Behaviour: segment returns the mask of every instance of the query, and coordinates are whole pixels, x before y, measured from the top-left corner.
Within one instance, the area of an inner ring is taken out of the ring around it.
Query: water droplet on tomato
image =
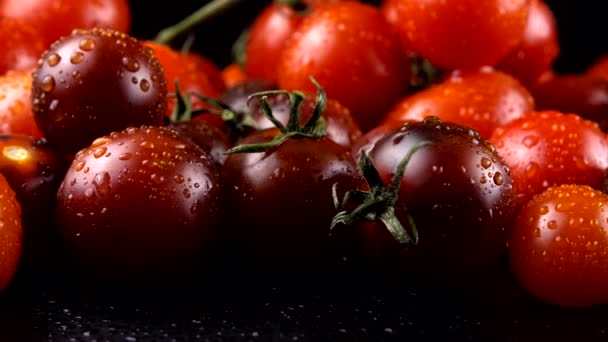
[[[139,71],[140,67],[140,65],[138,61],[132,58],[127,57],[123,57],[122,62],[126,69],[131,72],[135,72]]]
[[[198,200],[194,202],[190,208],[190,212],[193,214],[196,214],[194,213],[198,212],[199,208],[199,202]]]
[[[86,163],[85,161],[80,161],[74,165],[76,166],[74,167],[75,171],[79,172],[80,171],[85,167]]]
[[[504,183],[504,179],[501,173],[500,172],[496,172],[493,177],[493,180],[495,184],[499,186],[503,184]]]
[[[160,175],[156,174],[153,174],[149,177],[151,177],[151,180],[157,184],[161,184],[164,180],[164,177]]]
[[[485,157],[482,157],[480,161],[481,166],[486,169],[488,169],[492,164],[491,160]]]
[[[107,148],[103,146],[97,148],[93,151],[93,155],[95,158],[99,158],[101,157],[107,152]]]
[[[184,189],[183,191],[183,195],[185,198],[189,198],[191,197],[191,193],[189,189]]]
[[[45,92],[49,92],[55,89],[55,80],[51,75],[47,75],[43,77],[41,84],[41,89]]]
[[[143,92],[147,92],[150,88],[150,82],[148,80],[144,79],[142,79],[140,83],[140,88]]]
[[[150,141],[145,141],[140,144],[140,147],[142,147],[146,149],[154,149],[155,147],[154,143],[153,143]]]
[[[553,220],[551,220],[547,223],[547,227],[550,229],[557,229],[558,227],[557,221]]]
[[[526,135],[523,139],[522,141],[523,145],[527,147],[527,148],[531,148],[537,145],[539,141],[540,140],[538,136],[534,135]]]
[[[124,161],[128,160],[132,158],[132,154],[130,153],[123,153],[119,155],[119,159]]]
[[[70,62],[73,64],[77,64],[81,63],[84,59],[84,54],[81,52],[75,52],[71,55],[70,60]]]
[[[84,51],[91,51],[94,49],[96,44],[94,40],[92,39],[86,38],[88,39],[84,39],[79,42],[79,48]]]
[[[47,58],[47,64],[51,67],[53,67],[57,65],[61,61],[61,57],[56,53],[51,53]]]

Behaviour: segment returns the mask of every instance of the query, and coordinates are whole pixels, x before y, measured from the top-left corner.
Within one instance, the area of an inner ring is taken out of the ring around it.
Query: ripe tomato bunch
[[[605,190],[608,155],[605,116],[608,109],[608,74],[604,58],[583,73],[562,75],[552,69],[560,50],[555,17],[543,0],[493,0],[275,1],[267,4],[239,39],[239,58],[220,67],[200,52],[174,42],[231,0],[213,0],[179,24],[160,31],[154,40],[131,35],[130,3],[121,0],[16,2],[0,1],[0,39],[6,52],[0,63],[0,289],[6,287],[19,269],[49,268],[49,256],[60,251],[87,273],[112,281],[147,284],[201,271],[207,264],[219,262],[227,249],[240,262],[276,272],[310,272],[339,266],[344,256],[354,256],[362,270],[371,269],[439,279],[481,272],[497,265],[498,259],[507,252],[512,272],[526,291],[553,305],[579,307],[605,304],[608,300],[608,200]]]

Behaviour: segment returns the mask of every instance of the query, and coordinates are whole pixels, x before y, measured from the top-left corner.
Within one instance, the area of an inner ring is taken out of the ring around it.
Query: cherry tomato
[[[336,241],[330,237],[329,229],[335,210],[332,200],[332,186],[338,182],[338,190],[356,188],[361,184],[355,164],[349,149],[336,143],[325,137],[317,139],[301,137],[287,139],[281,144],[264,152],[234,153],[228,156],[222,169],[222,176],[225,181],[230,210],[239,215],[230,215],[226,227],[230,227],[234,241],[242,252],[264,268],[272,268],[289,265],[293,267],[305,269],[311,265],[317,265],[332,258]],[[242,140],[242,144],[269,142],[279,134],[278,128],[271,128],[253,133]]]
[[[244,69],[249,78],[260,79],[277,82],[277,66],[281,52],[283,49],[287,40],[295,31],[300,24],[303,18],[318,7],[326,3],[336,2],[341,0],[303,0],[294,7],[280,1],[274,1],[266,6],[257,16],[250,27],[247,36],[245,51],[245,62]]]
[[[579,115],[551,111],[531,112],[531,113],[496,129],[490,139],[511,170],[511,175],[514,181],[519,203],[524,204],[534,196],[549,187],[564,184],[579,184],[588,185],[597,189],[604,189],[604,175],[608,167],[608,142],[605,135],[594,122],[582,119]]]
[[[67,172],[57,194],[57,221],[65,244],[73,258],[90,275],[105,277],[112,284],[127,282],[144,283],[148,281],[155,283],[191,272],[201,265],[217,244],[217,232],[220,223],[223,198],[219,176],[212,160],[201,148],[169,128],[143,126],[138,128],[131,128],[96,139],[92,145],[79,151]]]
[[[407,215],[412,218],[419,236],[419,242],[415,245],[401,245],[382,224],[364,225],[361,233],[364,249],[373,266],[388,270],[406,270],[433,277],[476,272],[495,264],[498,259],[506,250],[516,209],[514,185],[506,165],[491,143],[470,128],[441,120],[435,117],[429,117],[422,121],[409,122],[376,142],[369,155],[384,185],[391,184],[398,165],[410,150],[422,142],[431,142],[413,153],[399,184],[398,195],[394,208],[396,216],[406,230],[411,231]]]
[[[557,110],[563,112],[577,114],[584,118],[598,123],[603,131],[608,132],[608,78],[603,78],[585,74],[571,74],[557,75],[553,73],[546,73],[539,82],[530,88],[535,99],[538,110]]]
[[[356,139],[352,145],[352,152],[356,160],[359,160],[362,152],[369,153],[376,143],[385,136],[392,133],[404,124],[396,121],[386,121],[388,122],[379,125],[374,128],[363,135]]]
[[[46,46],[36,30],[29,21],[18,21],[13,19],[0,16],[0,50],[3,51],[3,55],[0,59],[0,76],[11,70],[22,70],[35,67],[38,60],[44,51]]]
[[[607,303],[608,299],[608,232],[608,196],[604,193],[585,185],[565,184],[546,189],[526,204],[520,212],[514,228],[514,233],[509,246],[510,264],[513,272],[523,288],[542,301],[558,306],[567,307],[585,307]]]
[[[43,41],[45,47],[49,46],[56,40],[63,36],[68,35],[74,29],[91,29],[97,27],[108,28],[127,33],[130,29],[131,19],[130,7],[126,0],[85,0],[81,1],[65,0],[2,0],[0,4],[0,17],[9,17],[21,22],[33,23]]]
[[[24,266],[37,268],[47,262],[52,251],[56,250],[57,234],[52,224],[57,190],[67,170],[69,164],[66,158],[44,140],[20,134],[5,134],[0,136],[0,170],[14,191],[21,207],[23,232],[23,258],[22,262]]]
[[[193,52],[183,53],[173,49],[166,45],[156,43],[148,40],[143,42],[144,45],[153,49],[155,54],[163,68],[165,77],[167,81],[167,88],[169,93],[175,93],[175,81],[178,80],[181,94],[194,93],[214,98],[219,97],[226,87],[222,78],[220,69],[212,62],[203,56]],[[208,108],[207,104],[195,97],[191,97],[191,101],[193,109]],[[176,101],[173,97],[168,99],[167,109],[166,112],[168,116],[172,114],[175,108]]]
[[[0,134],[22,134],[40,138],[42,135],[35,122],[32,110],[31,92],[33,68],[17,71],[9,71],[4,76],[0,76]]]
[[[3,175],[0,172],[0,223],[2,223],[2,229],[0,229],[0,263],[0,291],[4,290],[11,282],[17,271],[18,266],[22,251],[22,237],[21,208],[16,198],[15,193],[10,186]]]
[[[324,88],[330,98],[339,102],[350,110],[354,119],[364,133],[381,121],[387,110],[407,92],[411,73],[406,53],[402,50],[397,36],[376,7],[356,2],[338,2],[321,6],[304,18],[301,24],[285,44],[278,65],[278,84],[281,89],[315,92],[314,87],[310,81],[312,75]]]
[[[471,72],[453,72],[450,77],[441,83],[421,91],[411,96],[406,97],[394,106],[386,116],[385,122],[392,121],[402,122],[409,120],[421,121],[428,116],[436,116],[445,121],[449,121],[470,127],[478,131],[483,138],[489,138],[495,128],[522,116],[535,108],[535,102],[529,91],[518,81],[514,77],[491,68],[484,68],[479,71]]]
[[[167,86],[162,67],[155,56],[153,50],[145,46],[138,40],[124,33],[106,29],[97,28],[90,30],[77,30],[55,42],[44,54],[33,74],[32,92],[34,117],[38,127],[46,138],[53,144],[69,153],[73,153],[89,145],[96,138],[133,125],[162,125],[166,111],[167,95]]]
[[[447,69],[476,69],[483,66],[493,66],[520,43],[524,34],[531,0],[515,0],[506,2],[501,0],[487,0],[483,1],[473,0],[448,1],[442,0],[387,0],[382,2],[381,9],[387,19],[399,33],[404,48],[416,52],[433,64]]]
[[[552,11],[543,0],[531,0],[528,18],[522,41],[511,53],[500,61],[496,67],[500,70],[504,71],[514,76],[527,85],[534,84],[543,73],[552,69],[553,64],[560,51],[557,30],[557,25],[555,17]]]

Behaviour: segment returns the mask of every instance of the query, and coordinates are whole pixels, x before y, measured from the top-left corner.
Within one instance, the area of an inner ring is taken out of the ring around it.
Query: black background
[[[608,306],[586,309],[557,309],[538,302],[520,290],[508,271],[504,260],[489,273],[474,277],[457,286],[437,283],[431,286],[412,283],[412,279],[379,279],[369,274],[323,275],[298,284],[271,280],[260,274],[237,273],[226,270],[209,273],[206,278],[197,280],[189,287],[168,287],[132,293],[99,292],[97,288],[74,274],[52,273],[37,277],[20,276],[0,297],[0,341],[248,341],[547,341],[608,341]],[[557,18],[562,52],[554,67],[560,72],[578,72],[607,50],[606,29],[601,1],[580,1],[547,0]],[[216,17],[196,29],[195,50],[209,57],[221,67],[230,62],[230,47],[240,33],[268,1],[243,0],[240,5]],[[132,5],[132,36],[151,40],[160,29],[173,24],[202,5],[205,1],[183,0],[156,2],[133,0]]]

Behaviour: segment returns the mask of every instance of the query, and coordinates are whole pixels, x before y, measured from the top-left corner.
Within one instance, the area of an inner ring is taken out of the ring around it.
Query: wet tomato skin
[[[174,130],[195,143],[211,156],[214,161],[218,171],[228,155],[224,153],[233,145],[227,135],[220,129],[204,121],[196,120],[186,120],[188,121],[173,122],[169,123],[167,127]]]
[[[23,234],[21,218],[21,208],[12,189],[4,176],[0,172],[0,221],[2,224],[2,229],[0,229],[0,254],[3,258],[0,258],[0,291],[4,290],[11,282],[17,273],[18,267],[22,253],[22,242]]]
[[[608,168],[608,142],[605,135],[599,128],[597,124],[589,120],[585,120],[575,114],[548,110],[546,111],[532,112],[527,115],[496,129],[490,139],[511,170],[511,175],[514,180],[519,204],[524,204],[534,196],[549,187],[562,184],[581,184],[588,185],[596,189],[603,189],[605,172]]]
[[[90,30],[75,30],[71,35],[60,38],[45,52],[33,73],[32,98],[34,117],[39,129],[50,142],[69,153],[74,153],[90,144],[96,138],[131,126],[148,125],[162,125],[167,103],[167,86],[162,67],[155,56],[152,49],[146,47],[138,40],[122,32],[98,28]]]
[[[11,70],[17,71],[35,67],[40,56],[44,51],[46,46],[39,34],[30,21],[19,21],[12,18],[8,18],[0,16],[0,37],[3,37],[0,41],[0,48],[3,52],[0,62],[0,76]]]
[[[414,145],[423,141],[430,141],[431,145],[426,146],[415,152],[408,164],[401,184],[395,209],[397,217],[409,231],[406,212],[412,216],[419,235],[419,243],[413,246],[399,245],[382,224],[364,225],[362,231],[363,248],[375,267],[385,270],[406,270],[433,277],[444,277],[456,274],[478,272],[494,264],[506,249],[516,208],[514,187],[507,166],[491,144],[470,128],[442,121],[435,117],[430,117],[422,121],[406,123],[400,128],[386,135],[376,143],[369,153],[372,160],[385,184],[390,184],[398,164],[405,155]]]
[[[23,231],[23,264],[28,267],[41,265],[54,249],[57,237],[55,228],[52,224],[56,199],[56,193],[69,165],[67,159],[45,140],[25,135],[14,134],[10,135],[0,135],[0,170],[15,192],[21,207]]]
[[[442,82],[419,92],[411,96],[407,96],[396,104],[387,114],[384,122],[393,121],[403,122],[409,120],[421,121],[428,116],[436,116],[444,121],[448,121],[473,128],[484,138],[488,139],[496,127],[503,125],[535,109],[535,101],[530,91],[526,88],[515,78],[503,72],[487,67],[477,71],[463,72],[453,72]]]
[[[314,139],[308,138],[289,138],[280,145],[265,152],[230,154],[223,165],[222,175],[226,183],[227,199],[231,211],[240,214],[229,217],[233,239],[241,251],[264,269],[269,268],[287,271],[294,267],[298,270],[315,270],[315,266],[323,265],[337,255],[340,243],[330,236],[329,231],[333,216],[337,213],[332,201],[332,185],[338,182],[338,191],[343,195],[344,191],[358,188],[362,183],[349,149],[333,142],[327,138]],[[277,128],[258,131],[243,139],[242,143],[256,143],[268,141],[278,134]]]
[[[41,138],[42,134],[38,128],[34,119],[32,110],[31,95],[32,77],[31,75],[33,68],[17,71],[10,71],[0,77],[0,108],[0,134],[20,134],[29,135],[34,137]]]
[[[608,229],[608,197],[605,193],[585,185],[564,184],[549,188],[536,196],[523,207],[518,216],[509,248],[509,258],[511,269],[523,288],[540,300],[555,306],[566,307],[586,307],[608,303],[608,239],[606,233]]]
[[[57,194],[57,222],[65,244],[72,257],[88,274],[105,277],[111,282],[133,281],[139,283],[143,281],[158,282],[172,275],[182,275],[191,272],[201,265],[217,243],[217,232],[221,220],[222,194],[219,176],[212,159],[198,146],[169,128],[143,126],[138,128],[131,128],[96,139],[92,145],[78,152],[66,174]]]

